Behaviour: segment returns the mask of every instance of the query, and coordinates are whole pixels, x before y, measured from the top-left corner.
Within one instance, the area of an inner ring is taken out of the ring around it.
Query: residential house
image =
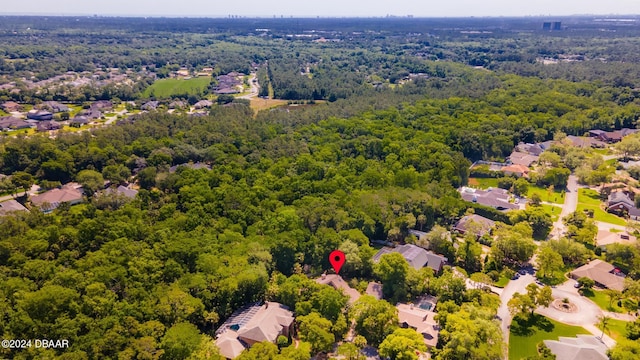
[[[89,107],[92,109],[96,109],[102,111],[109,110],[113,109],[113,104],[111,101],[107,100],[98,100],[100,101],[96,101]]]
[[[52,112],[52,113],[67,112],[70,110],[69,107],[58,102],[54,101],[46,101],[34,107],[40,110],[44,110]]]
[[[43,110],[34,110],[36,109],[29,111],[27,114],[27,118],[30,119],[34,120],[43,121],[52,120],[53,118],[53,113]]]
[[[350,287],[343,279],[340,275],[334,274],[323,274],[321,277],[316,279],[316,282],[320,284],[325,284],[330,286],[338,290],[342,290],[344,294],[349,297],[349,303],[352,304],[356,302],[360,298],[360,294],[357,290]]]
[[[634,245],[636,242],[636,237],[625,232],[618,232],[614,233],[606,230],[599,230],[596,237],[596,245],[603,249],[612,244],[617,244]]]
[[[52,121],[42,121],[36,124],[36,130],[40,132],[44,131],[59,130],[61,127],[60,123],[56,122],[58,121],[50,120]]]
[[[9,116],[5,117],[1,117],[0,120],[0,130],[12,130],[30,128],[32,125],[25,121],[21,119],[12,116]]]
[[[13,101],[7,101],[1,104],[1,106],[4,111],[10,113],[17,112],[21,112],[23,108],[21,105]]]
[[[508,210],[519,209],[519,205],[508,202],[511,197],[507,190],[496,188],[490,188],[486,190],[482,190],[463,187],[461,190],[461,196],[463,200],[494,208],[498,210]]]
[[[293,313],[284,305],[274,302],[266,302],[263,304],[254,304],[243,308],[233,313],[222,325],[216,332],[216,344],[220,351],[220,354],[228,359],[233,359],[240,355],[245,349],[249,348],[255,343],[267,341],[275,343],[279,335],[287,337],[292,336],[294,320]]]
[[[607,204],[607,211],[622,216],[628,215],[630,219],[636,220],[640,219],[640,210],[635,206],[635,202],[631,198],[629,194],[622,191],[616,191],[611,193],[608,197]]]
[[[623,129],[612,131],[594,130],[590,130],[589,133],[590,136],[599,140],[606,143],[615,143],[621,141],[623,137],[640,131],[636,129],[622,128]]]
[[[510,164],[514,164],[521,165],[526,167],[530,167],[533,163],[537,162],[539,158],[539,156],[529,154],[517,151],[513,151],[509,157],[507,162]]]
[[[86,125],[88,125],[90,122],[89,118],[85,116],[80,115],[75,117],[71,120],[69,121],[69,125],[75,127],[80,127]]]
[[[0,216],[3,216],[16,212],[28,211],[28,209],[24,207],[24,206],[14,199],[13,199],[8,200],[3,202],[0,202]]]
[[[419,306],[399,303],[396,307],[398,311],[398,319],[401,328],[411,328],[423,336],[424,343],[429,347],[435,347],[438,341],[439,332],[440,328],[435,318],[436,313],[430,310],[424,309]]]
[[[575,338],[561,337],[557,340],[543,340],[543,342],[548,349],[554,354],[556,359],[561,360],[606,360],[610,358],[607,355],[607,345],[593,335],[578,335]]]
[[[596,138],[588,137],[581,137],[570,135],[566,137],[566,140],[570,145],[574,147],[583,148],[602,148],[606,147],[606,143]]]
[[[172,166],[168,169],[171,173],[176,172],[180,167],[184,167],[196,170],[202,169],[211,170],[211,166],[205,163],[199,162],[193,163],[189,162],[191,163],[185,163],[177,165]]]
[[[90,109],[85,109],[79,112],[76,116],[83,116],[90,120],[100,119],[102,117],[102,113],[99,109],[95,108],[88,108]]]
[[[384,247],[381,249],[372,257],[372,261],[378,262],[383,255],[394,252],[400,253],[410,265],[417,270],[427,266],[431,268],[437,273],[441,271],[445,263],[447,263],[448,259],[442,256],[433,253],[413,244],[406,244],[404,245],[400,245],[394,248]]]
[[[596,259],[576,269],[570,273],[571,278],[576,279],[586,277],[594,280],[597,286],[610,289],[622,291],[624,288],[624,282],[625,274],[623,273],[613,265],[598,259]]]
[[[511,165],[505,166],[501,168],[501,170],[504,174],[508,176],[511,175],[518,177],[523,177],[528,178],[530,169],[527,167],[523,165],[517,164],[513,164]]]
[[[458,221],[454,226],[454,230],[461,234],[465,234],[469,229],[473,229],[473,230],[477,237],[481,237],[485,235],[490,233],[495,226],[495,222],[494,221],[479,215],[473,214],[465,216]]]
[[[540,144],[536,144],[526,143],[521,142],[515,147],[515,151],[528,154],[535,156],[540,156],[541,153],[545,150]]]
[[[37,195],[32,195],[30,198],[31,203],[41,209],[42,212],[48,213],[54,210],[62,203],[66,203],[73,205],[83,202],[83,194],[79,185],[75,183],[69,183],[59,188],[53,189]]]
[[[169,109],[172,109],[183,108],[187,107],[187,103],[183,101],[179,100],[178,100],[171,102],[169,105]]]
[[[207,108],[211,107],[213,104],[211,101],[207,100],[201,100],[194,104],[194,108],[196,109],[200,109]]]
[[[147,102],[141,106],[141,110],[150,111],[156,110],[159,105],[159,101],[149,101]]]

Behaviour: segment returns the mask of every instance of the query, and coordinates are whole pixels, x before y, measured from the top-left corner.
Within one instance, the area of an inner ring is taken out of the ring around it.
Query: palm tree
[[[609,331],[608,325],[609,317],[605,315],[603,315],[598,317],[599,319],[599,326],[601,327],[602,331],[602,333],[600,337],[600,340],[603,341],[603,337],[605,332],[605,330]]]

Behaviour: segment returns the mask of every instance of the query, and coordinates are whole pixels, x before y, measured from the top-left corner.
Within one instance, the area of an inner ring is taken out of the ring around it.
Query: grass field
[[[626,326],[628,322],[621,320],[613,319],[609,319],[607,322],[608,329],[605,329],[605,334],[608,335],[615,340],[625,337],[626,332]],[[602,329],[599,323],[594,324],[598,329]]]
[[[256,113],[260,111],[288,104],[286,100],[256,98],[252,98],[250,102],[250,106]]]
[[[510,280],[511,279],[505,276],[501,276],[497,282],[495,282],[494,286],[501,288],[504,288],[509,282]]]
[[[612,214],[605,211],[601,208],[601,203],[599,195],[597,191],[589,189],[585,189],[581,188],[579,191],[577,211],[593,210],[594,214],[594,220],[618,225],[624,226],[628,225],[624,219]]]
[[[190,94],[198,95],[205,91],[212,80],[208,77],[195,77],[197,78],[185,79],[177,79],[171,78],[158,80],[155,82],[145,90],[142,96],[147,98],[151,97],[162,98],[167,98],[176,95]]]
[[[536,345],[544,340],[556,340],[560,337],[574,337],[579,334],[590,334],[584,328],[575,326],[566,325],[555,321],[540,315],[535,314],[532,319],[528,321],[524,321],[518,317],[515,317],[510,329],[509,348],[509,359],[517,360],[531,356],[535,356],[537,353]]]
[[[540,197],[542,201],[560,204],[564,204],[564,192],[561,190],[555,190],[550,193],[547,188],[540,187],[536,186],[530,186],[527,193],[527,197],[530,198],[536,192]]]
[[[486,189],[490,187],[494,188],[498,187],[498,179],[496,178],[469,178],[469,183],[468,181],[469,186],[482,189]]]
[[[611,302],[611,306],[609,306],[610,302],[608,296],[602,291],[595,290],[589,289],[583,289],[582,291],[584,296],[588,298],[595,303],[602,309],[606,311],[614,312],[619,313],[624,313],[625,311],[624,309],[618,306],[617,301]]]

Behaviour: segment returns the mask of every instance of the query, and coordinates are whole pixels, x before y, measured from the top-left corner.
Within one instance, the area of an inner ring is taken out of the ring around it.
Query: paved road
[[[552,238],[560,238],[565,231],[565,226],[562,220],[564,217],[576,211],[577,207],[578,199],[578,190],[577,177],[574,175],[570,175],[568,179],[567,188],[565,195],[565,199],[559,219],[553,224],[553,228],[551,234]]]
[[[257,78],[255,73],[251,73],[248,80],[250,87],[250,93],[245,95],[239,96],[238,97],[238,98],[243,99],[250,99],[258,96],[259,90],[259,85],[257,81]]]
[[[623,231],[626,231],[627,227],[625,226],[618,225],[604,222],[596,221],[595,222],[595,223],[600,231],[601,230],[609,231],[612,229]]]

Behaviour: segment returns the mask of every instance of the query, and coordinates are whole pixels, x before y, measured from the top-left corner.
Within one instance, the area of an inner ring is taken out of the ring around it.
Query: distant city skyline
[[[578,0],[545,0],[529,1],[507,0],[455,0],[418,2],[414,0],[354,0],[350,1],[328,0],[320,2],[284,0],[261,1],[255,0],[216,2],[209,0],[184,0],[179,2],[166,0],[111,0],[104,2],[81,0],[23,0],[7,2],[0,10],[0,14],[31,15],[93,15],[116,16],[162,16],[225,17],[229,16],[256,17],[289,16],[300,17],[378,17],[390,15],[396,16],[435,17],[453,17],[528,16],[538,16],[599,15],[640,15],[640,0],[614,0],[610,1]]]

